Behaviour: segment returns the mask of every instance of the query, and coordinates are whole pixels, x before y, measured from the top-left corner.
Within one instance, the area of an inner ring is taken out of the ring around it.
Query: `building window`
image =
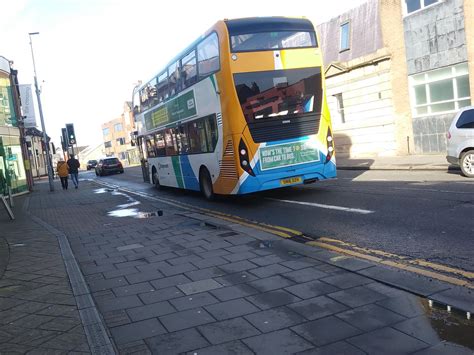
[[[109,128],[104,128],[103,131],[103,135],[105,136],[109,135],[110,131]]]
[[[344,51],[350,49],[350,24],[351,23],[347,22],[343,24],[342,24],[340,28],[340,51]]]
[[[117,139],[116,140],[117,144],[120,145],[124,145],[126,144],[125,140],[126,139],[122,137]]]
[[[111,141],[108,141],[104,143],[104,147],[107,148],[111,148],[112,144],[111,145]]]
[[[337,105],[337,111],[340,117],[341,121],[341,123],[345,123],[344,104],[343,100],[342,93],[339,93],[334,95],[335,99],[336,97]]]
[[[115,132],[119,132],[122,131],[123,128],[121,123],[118,123],[114,125],[114,130]]]
[[[406,9],[406,13],[409,14],[411,13],[419,10],[435,3],[439,2],[439,0],[405,0]]]
[[[470,105],[471,101],[469,85],[469,76],[467,63],[463,63],[455,66],[435,70],[424,73],[411,76],[410,81],[412,100],[412,110],[414,116],[419,116],[456,111],[463,107]]]

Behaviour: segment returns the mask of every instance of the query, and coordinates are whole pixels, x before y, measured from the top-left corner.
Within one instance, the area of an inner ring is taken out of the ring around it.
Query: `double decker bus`
[[[330,115],[326,101],[322,56],[313,24],[305,18],[261,17],[219,21],[200,38],[184,50],[150,80],[139,87],[134,96],[134,109],[137,121],[141,122],[139,133],[148,162],[150,179],[157,187],[166,186],[201,191],[208,200],[216,194],[243,194],[318,181],[336,177],[336,165]]]

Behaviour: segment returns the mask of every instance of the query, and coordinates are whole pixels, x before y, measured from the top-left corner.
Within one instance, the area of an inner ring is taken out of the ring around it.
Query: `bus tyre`
[[[199,180],[201,193],[202,193],[207,200],[212,200],[216,197],[213,191],[212,181],[209,173],[207,169],[203,167],[200,171],[200,176]]]
[[[470,150],[463,153],[462,154],[460,160],[460,166],[462,174],[466,177],[473,178],[474,178],[474,150]]]
[[[155,167],[153,167],[152,170],[152,181],[155,186],[157,189],[161,189],[161,185],[160,184],[158,175],[157,171]]]

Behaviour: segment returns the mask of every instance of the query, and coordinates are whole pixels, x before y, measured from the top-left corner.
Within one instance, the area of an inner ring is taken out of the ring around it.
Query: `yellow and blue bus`
[[[151,180],[157,187],[167,186],[201,191],[208,200],[216,194],[243,194],[318,181],[336,177],[336,165],[330,115],[326,101],[322,55],[313,24],[305,18],[260,17],[219,21],[200,38],[184,50],[154,77],[139,87],[134,98],[134,109],[140,126],[139,135],[144,144]]]

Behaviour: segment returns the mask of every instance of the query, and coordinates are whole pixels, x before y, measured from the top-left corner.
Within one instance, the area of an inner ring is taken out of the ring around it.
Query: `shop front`
[[[24,163],[20,141],[20,132],[18,128],[18,122],[15,111],[12,87],[10,77],[10,62],[5,58],[0,55],[0,194],[7,194],[10,188],[12,193],[15,194],[28,191],[28,187]]]

